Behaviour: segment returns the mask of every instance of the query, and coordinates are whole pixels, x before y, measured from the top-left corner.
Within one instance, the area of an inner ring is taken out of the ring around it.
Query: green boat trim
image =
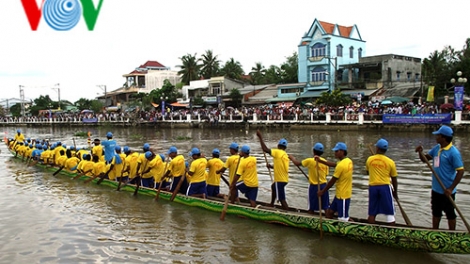
[[[312,215],[301,209],[291,208],[288,212],[278,208],[267,208],[263,202],[259,208],[248,207],[248,203],[229,204],[227,214],[269,223],[272,223],[319,232],[321,227],[325,234],[348,238],[352,240],[408,250],[436,253],[470,254],[470,234],[465,231],[435,230],[424,227],[399,225],[393,226],[382,224],[368,224],[365,220],[352,218],[356,221],[344,222],[334,219],[323,219],[320,227],[319,215]],[[217,213],[221,213],[225,202],[216,198],[204,199],[177,194],[173,202],[189,206],[201,208]],[[156,196],[157,190],[152,188],[140,187],[138,191],[138,195]],[[105,179],[100,185],[116,189],[119,183]],[[173,193],[162,190],[159,195],[159,199],[169,201]],[[128,184],[120,186],[122,191],[133,192],[137,186]],[[48,171],[55,172],[58,168],[37,163],[38,167]],[[63,170],[58,174],[73,178],[78,174]],[[90,178],[89,176],[81,176],[77,180],[84,181]],[[96,178],[92,182],[96,183],[100,178]],[[15,152],[10,151],[15,157]]]

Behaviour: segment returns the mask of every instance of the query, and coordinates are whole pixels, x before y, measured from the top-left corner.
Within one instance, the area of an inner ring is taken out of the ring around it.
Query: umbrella
[[[88,110],[86,109],[81,111],[82,114],[89,113],[93,113],[93,110]]]
[[[306,106],[313,106],[313,104],[309,102],[305,103]]]
[[[382,105],[386,105],[394,103],[393,102],[389,100],[384,100],[380,102]]]
[[[441,105],[440,108],[441,109],[452,109],[454,108],[453,104],[447,103],[445,103]]]

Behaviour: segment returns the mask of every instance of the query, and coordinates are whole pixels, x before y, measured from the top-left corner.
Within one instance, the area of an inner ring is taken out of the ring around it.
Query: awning
[[[361,93],[360,94],[364,96],[369,96],[378,90],[379,89],[359,89],[357,90],[341,90],[342,93],[348,95]]]
[[[186,107],[190,105],[188,104],[184,104],[176,102],[174,103],[169,104],[174,107]]]
[[[286,102],[290,101],[292,102],[296,100],[298,98],[296,97],[273,97],[275,98],[271,98],[264,101],[267,103],[280,102]]]
[[[159,107],[159,104],[153,103],[154,102],[151,103],[152,105],[153,106],[156,108]]]
[[[317,98],[321,97],[321,93],[328,91],[326,90],[322,90],[320,91],[308,91],[300,95],[299,98]]]

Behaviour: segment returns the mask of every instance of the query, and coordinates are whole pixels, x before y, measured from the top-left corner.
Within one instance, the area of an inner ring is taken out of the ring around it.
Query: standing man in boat
[[[273,165],[267,164],[268,167],[273,169],[274,173],[274,181],[271,187],[272,191],[271,203],[270,206],[274,207],[274,203],[276,199],[280,202],[284,211],[289,209],[288,205],[286,201],[285,188],[288,183],[289,158],[286,152],[287,144],[287,140],[283,138],[278,143],[277,149],[269,149],[265,144],[261,133],[258,129],[256,135],[258,136],[261,146],[262,150],[267,153],[273,157]]]
[[[448,220],[448,226],[450,230],[455,230],[456,226],[456,218],[455,209],[448,196],[450,196],[455,202],[456,188],[462,179],[464,172],[464,167],[461,155],[458,149],[452,144],[453,134],[453,130],[449,126],[443,125],[437,131],[431,132],[435,135],[437,144],[425,155],[426,160],[419,154],[421,161],[426,162],[432,160],[433,167],[436,174],[432,179],[431,206],[433,218],[432,219],[432,223],[433,229],[438,229],[440,224],[443,210],[444,211]],[[415,151],[421,153],[423,150],[423,146],[418,146]],[[436,177],[439,177],[446,189],[443,189]]]
[[[101,144],[103,147],[104,153],[104,157],[106,164],[110,164],[115,155],[115,149],[117,145],[116,141],[113,139],[113,135],[111,132],[107,132],[106,136],[108,140],[101,142]]]
[[[347,157],[347,145],[342,142],[338,142],[332,150],[335,152],[335,157],[339,160],[337,163],[321,159],[320,156],[315,156],[315,160],[330,167],[336,167],[333,176],[327,184],[326,187],[319,191],[317,195],[321,196],[331,188],[336,182],[336,190],[335,197],[326,212],[326,218],[333,218],[334,213],[338,212],[338,220],[343,221],[349,221],[349,208],[352,191],[352,183],[353,163],[351,159]]]
[[[173,146],[169,148],[168,152],[168,156],[172,159],[168,167],[168,170],[165,172],[164,177],[168,177],[171,175],[173,178],[172,182],[170,186],[170,191],[173,192],[176,188],[180,180],[185,180],[183,176],[186,172],[185,160],[183,155],[178,155],[178,151],[176,147]],[[182,193],[186,193],[186,190],[182,190],[182,188],[180,188],[179,192]]]
[[[103,146],[99,143],[101,143],[100,139],[94,139],[93,143],[94,143],[95,146],[92,147],[91,154],[92,158],[95,155],[99,157],[97,158],[101,161],[104,161],[103,152]]]
[[[188,180],[189,184],[186,195],[189,196],[193,196],[202,198],[206,199],[206,175],[207,159],[201,155],[199,148],[193,148],[190,154],[193,159],[187,172],[188,176]]]
[[[375,219],[378,214],[384,214],[386,217],[386,222],[392,225],[395,225],[395,210],[392,195],[398,200],[397,191],[397,172],[395,162],[385,155],[388,148],[388,141],[384,139],[379,139],[375,145],[376,147],[376,154],[369,157],[366,162],[366,170],[369,176],[369,197],[368,220],[369,224],[375,224]]]
[[[217,197],[223,197],[223,195],[220,195],[220,183],[221,175],[216,172],[223,168],[224,164],[222,160],[220,160],[220,150],[216,148],[212,152],[212,158],[208,160],[207,164],[207,168],[209,169],[207,181],[207,194],[208,196]]]
[[[125,162],[125,166],[124,173],[128,173],[128,179],[129,183],[134,184],[135,182],[135,177],[137,173],[137,161],[139,157],[139,153],[132,151],[128,146],[124,146],[123,150],[126,155]],[[123,182],[127,182],[127,179],[126,181]]]
[[[12,149],[15,149],[15,146],[20,142],[24,142],[25,139],[24,134],[21,133],[21,129],[17,129],[17,133],[15,134],[14,141],[12,147]]]
[[[239,146],[236,142],[232,142],[229,147],[229,149],[231,156],[228,157],[225,163],[223,168],[219,169],[216,173],[222,175],[228,168],[229,178],[229,185],[231,185],[232,184],[235,177],[237,165],[240,157],[238,151],[239,153]],[[238,192],[239,191],[235,190],[235,197],[238,198]]]
[[[230,186],[231,190],[236,189],[245,194],[245,196],[249,201],[251,207],[257,207],[256,202],[258,191],[258,186],[257,163],[256,157],[250,156],[250,146],[244,145],[241,149],[240,156],[241,160],[233,182],[232,182]],[[232,195],[231,200],[233,204],[235,200],[235,195]],[[231,191],[232,194],[235,194],[235,192]],[[238,180],[241,179],[241,181]]]
[[[321,197],[322,208],[319,210],[319,203],[317,194],[319,190],[318,187],[320,181],[320,190],[326,187],[327,180],[326,177],[329,171],[329,167],[326,165],[316,161],[314,157],[316,156],[325,161],[327,160],[320,156],[324,153],[324,146],[320,143],[316,143],[312,149],[314,158],[307,158],[301,161],[296,160],[293,155],[289,155],[290,160],[297,166],[302,166],[308,168],[309,179],[308,200],[308,212],[312,214],[316,211],[322,210],[326,211],[329,205],[329,193],[327,190]]]

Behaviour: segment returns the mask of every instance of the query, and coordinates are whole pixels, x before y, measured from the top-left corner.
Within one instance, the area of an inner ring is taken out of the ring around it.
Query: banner
[[[428,88],[427,101],[429,102],[433,102],[434,100],[434,86],[429,86]]]
[[[454,109],[460,111],[463,109],[464,88],[463,86],[462,86],[455,86],[454,89]]]
[[[396,114],[384,114],[381,121],[385,124],[450,124],[452,120],[451,113],[445,113],[443,114],[422,114],[418,115]]]

